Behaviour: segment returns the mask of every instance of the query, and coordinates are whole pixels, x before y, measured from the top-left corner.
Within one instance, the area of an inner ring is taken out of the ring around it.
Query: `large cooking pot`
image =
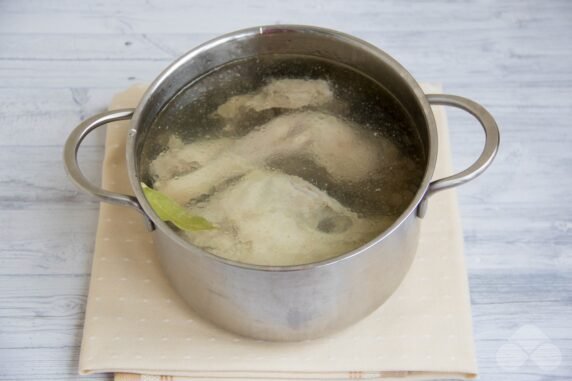
[[[165,272],[176,290],[199,315],[219,326],[239,334],[260,339],[293,341],[319,337],[340,329],[358,321],[376,309],[390,297],[405,276],[415,255],[419,237],[419,227],[431,195],[438,191],[462,184],[478,176],[491,164],[499,146],[499,131],[494,119],[483,107],[472,101],[458,96],[437,94],[425,95],[415,79],[397,62],[383,51],[354,37],[335,31],[315,27],[291,25],[276,25],[251,28],[224,35],[199,46],[175,61],[154,80],[135,109],[124,109],[105,112],[83,121],[71,134],[66,142],[64,155],[66,170],[76,186],[103,201],[131,207],[141,212],[154,237],[157,252]],[[141,155],[145,138],[158,114],[175,95],[193,81],[214,69],[230,62],[269,54],[291,54],[318,57],[344,64],[374,79],[393,95],[411,115],[425,148],[426,162],[424,177],[410,205],[389,228],[367,244],[343,255],[316,263],[281,267],[243,264],[215,256],[193,245],[182,238],[157,216],[146,200],[140,185]],[[135,196],[112,193],[90,183],[80,171],[77,161],[77,151],[82,140],[94,129],[105,124],[131,118],[126,151],[129,177]],[[430,105],[447,105],[465,110],[478,119],[486,134],[485,146],[478,160],[464,171],[443,179],[432,180],[437,158],[437,129]]]

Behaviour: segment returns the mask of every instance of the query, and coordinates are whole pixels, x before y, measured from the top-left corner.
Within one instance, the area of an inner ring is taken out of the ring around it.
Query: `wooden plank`
[[[2,88],[71,88],[76,87],[107,88],[112,87],[116,89],[123,88],[137,82],[151,82],[172,60],[145,61],[131,60],[121,61],[115,60],[75,61],[17,60],[0,60],[0,82]],[[572,81],[572,74],[568,69],[568,60],[546,60],[540,59],[527,64],[506,66],[501,64],[495,65],[485,65],[481,67],[464,65],[454,69],[455,63],[451,62],[439,65],[425,58],[422,63],[416,58],[408,59],[399,54],[394,55],[399,59],[404,58],[403,63],[416,77],[430,81],[445,76],[449,82],[456,82],[477,87],[480,81],[470,80],[479,76],[486,72],[485,82],[493,81],[516,85],[525,83],[530,86],[551,85],[557,86],[570,85]],[[551,62],[551,72],[540,70],[547,62]],[[480,60],[478,56],[472,60]],[[415,60],[415,64],[408,62]],[[447,70],[447,75],[442,74]],[[423,65],[423,69],[417,68]]]
[[[35,283],[41,283],[41,275],[53,274],[87,276],[90,272],[91,260],[94,246],[97,215],[97,210],[77,209],[58,209],[2,211],[3,218],[7,219],[0,234],[0,275],[18,275],[27,276]],[[53,223],[59,220],[67,223]],[[21,228],[26,225],[26,229]]]
[[[380,4],[373,1],[354,1],[350,7],[343,1],[328,2],[295,0],[283,2],[278,6],[273,2],[261,3],[255,0],[236,2],[229,0],[214,2],[188,2],[180,0],[169,2],[169,6],[161,6],[161,2],[149,1],[142,3],[134,0],[122,2],[111,7],[104,2],[36,1],[2,2],[0,11],[8,16],[1,26],[0,33],[99,33],[154,32],[185,33],[191,28],[198,31],[218,33],[247,26],[274,23],[284,23],[294,21],[300,24],[315,24],[353,31],[386,30],[409,30],[414,27],[425,30],[442,30],[459,31],[484,30],[501,26],[505,24],[518,26],[539,25],[549,29],[558,26],[566,26],[566,16],[571,14],[572,9],[568,1],[552,1],[548,4],[531,1],[505,1],[495,6],[487,2],[453,2],[444,0],[430,3],[416,2],[414,12],[409,4],[398,2]],[[240,17],[223,17],[226,15],[240,15]],[[423,17],[423,23],[417,22],[419,17]],[[563,16],[554,19],[555,13]]]
[[[72,88],[50,89],[24,89],[20,88],[0,89],[0,122],[2,126],[0,133],[0,145],[26,146],[35,145],[47,145],[62,147],[65,140],[74,127],[83,119],[106,109],[114,93],[113,89],[100,90],[77,87]],[[89,135],[87,139],[82,143],[82,147],[93,145],[103,146],[105,133],[104,128],[100,128]],[[52,152],[61,158],[61,147],[59,152]],[[61,164],[57,164],[57,168],[61,168]],[[31,150],[29,154],[35,154]]]
[[[0,209],[19,209],[25,203],[34,204],[36,209],[51,210],[58,209],[57,203],[76,208],[87,206],[92,209],[97,206],[94,200],[73,186],[65,173],[62,156],[62,148],[58,146],[39,146],[35,147],[25,146],[15,147],[9,146],[0,150],[0,159],[5,163],[18,163],[18,166],[6,166],[0,169]],[[96,184],[100,183],[103,154],[103,146],[87,146],[82,148],[79,159],[80,165],[85,175]]]
[[[570,36],[557,29],[547,29],[541,36],[534,27],[523,27],[520,35],[508,35],[502,39],[496,39],[499,30],[493,29],[483,30],[473,36],[469,35],[462,39],[458,39],[447,30],[428,30],[421,29],[370,31],[353,33],[357,36],[397,56],[403,62],[411,61],[413,67],[421,64],[441,66],[445,62],[460,66],[465,65],[470,66],[481,65],[494,66],[502,62],[506,67],[518,62],[526,64],[529,59],[535,62],[569,58],[572,52],[558,48],[569,40]],[[105,60],[120,61],[136,60],[141,61],[170,61],[196,46],[218,36],[218,33],[188,32],[184,33],[114,33],[101,35],[81,33],[4,34],[0,40],[0,60],[89,61]],[[552,44],[544,43],[547,38],[551,38]],[[407,49],[403,49],[403,43],[407,41]],[[430,43],[439,40],[439,45]]]
[[[0,81],[2,87],[17,88],[63,88],[78,87],[107,88],[112,87],[116,90],[127,87],[137,82],[149,82],[155,77],[167,66],[168,62],[156,61],[132,61],[128,62],[116,61],[75,61],[71,62],[59,61],[42,61],[15,60],[11,61],[0,61]]]
[[[91,380],[110,381],[114,379],[111,374],[103,374],[88,376],[78,376],[79,347],[75,347],[55,346],[56,347],[39,348],[35,347],[10,349],[0,349],[0,380],[4,381],[31,380],[54,381],[70,381]]]
[[[30,277],[10,275],[0,275],[0,380],[78,380],[77,369],[87,288],[89,278],[84,276],[36,276],[32,283]],[[100,376],[93,379],[110,379],[105,376]]]

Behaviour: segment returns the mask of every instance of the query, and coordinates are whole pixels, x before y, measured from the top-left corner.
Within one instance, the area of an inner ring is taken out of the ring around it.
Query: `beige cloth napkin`
[[[249,380],[301,379],[307,380],[372,378],[473,378],[476,374],[476,367],[467,279],[463,255],[462,234],[455,191],[449,190],[433,196],[423,222],[418,254],[407,277],[394,295],[381,307],[359,323],[334,335],[320,339],[296,343],[281,343],[250,340],[221,330],[198,318],[176,294],[161,271],[152,244],[152,234],[144,229],[142,216],[132,209],[106,204],[101,204],[80,360],[80,373],[116,372],[115,380],[198,380],[202,379]],[[103,187],[116,192],[131,193],[125,165],[125,146],[128,121],[108,126],[103,173]],[[440,145],[436,178],[452,172],[445,112],[438,106],[436,112]],[[135,106],[144,89],[140,85],[117,95],[112,102],[111,109]],[[440,91],[436,86],[425,86],[426,91]]]

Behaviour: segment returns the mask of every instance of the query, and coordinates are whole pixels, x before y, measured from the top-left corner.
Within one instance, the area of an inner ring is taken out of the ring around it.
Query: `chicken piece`
[[[184,144],[181,139],[173,135],[170,138],[166,150],[157,156],[151,163],[149,169],[151,174],[156,181],[164,181],[180,175],[185,174],[203,166],[231,144],[233,140],[225,138],[199,141],[191,144]]]
[[[217,230],[185,233],[190,242],[216,255],[233,260],[252,264],[284,266],[315,262],[340,255],[356,248],[370,240],[388,227],[391,222],[390,218],[372,219],[360,218],[357,214],[346,208],[327,194],[303,179],[275,171],[256,169],[243,176],[238,182],[212,195],[208,200],[189,208],[192,213],[203,216],[218,225]]]
[[[296,109],[308,106],[317,106],[325,104],[334,99],[333,93],[327,81],[323,80],[279,79],[274,79],[265,86],[254,92],[232,97],[226,102],[218,107],[215,113],[228,121],[236,118],[248,110],[253,110],[258,112],[273,108]]]
[[[210,192],[213,188],[227,179],[242,175],[251,170],[277,158],[295,155],[305,155],[321,166],[336,180],[353,182],[364,180],[380,169],[382,163],[391,164],[399,154],[397,148],[390,142],[382,138],[375,140],[364,138],[357,127],[353,127],[347,122],[328,114],[314,111],[302,111],[281,116],[254,130],[245,136],[235,140],[233,144],[227,145],[225,150],[201,167],[190,173],[168,180],[156,182],[155,188],[182,203]]]

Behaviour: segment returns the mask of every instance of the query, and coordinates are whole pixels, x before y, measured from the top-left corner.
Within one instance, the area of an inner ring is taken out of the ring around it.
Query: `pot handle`
[[[111,192],[103,189],[93,184],[84,176],[79,167],[77,159],[77,154],[81,143],[88,134],[97,128],[112,122],[120,121],[130,119],[134,113],[134,109],[120,109],[100,113],[83,121],[71,132],[64,146],[64,166],[67,174],[76,187],[93,196],[101,201],[119,205],[132,207],[144,215],[147,228],[153,230],[153,225],[145,213],[136,197],[129,195]]]
[[[455,107],[466,111],[475,117],[479,121],[485,132],[485,144],[482,152],[478,159],[468,168],[456,174],[440,179],[430,182],[425,198],[418,208],[418,214],[421,218],[425,213],[427,200],[434,193],[463,184],[475,178],[481,174],[489,167],[496,155],[500,142],[500,136],[498,126],[491,114],[481,105],[473,101],[463,97],[445,94],[427,94],[426,97],[431,105],[442,105]]]

